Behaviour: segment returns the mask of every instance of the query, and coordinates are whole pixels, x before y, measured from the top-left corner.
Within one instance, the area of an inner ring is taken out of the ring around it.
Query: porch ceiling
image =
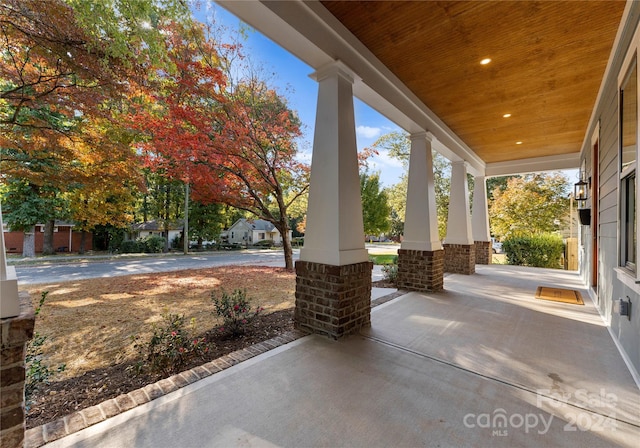
[[[450,160],[465,160],[471,174],[492,176],[578,167],[580,151],[620,22],[628,4],[624,1],[423,1],[215,0],[221,5],[317,70],[339,59],[357,74],[353,94],[411,133],[427,130],[435,137],[434,148]],[[484,67],[479,64],[484,57],[493,61]]]
[[[624,1],[459,2],[455,1],[388,2],[380,1],[321,1],[322,5],[336,18],[487,164],[576,153],[580,150],[625,5]],[[488,65],[479,64],[483,58],[492,58]]]

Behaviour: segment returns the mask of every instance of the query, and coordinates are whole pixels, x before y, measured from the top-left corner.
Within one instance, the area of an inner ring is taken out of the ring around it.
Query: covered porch
[[[444,291],[429,293],[408,293],[371,309],[371,327],[337,342],[314,334],[291,342],[48,445],[52,447],[295,446],[636,446],[640,433],[640,392],[576,272],[492,265],[478,267],[474,275],[446,274]],[[584,299],[584,306],[534,299],[538,285],[577,289]],[[29,430],[26,444],[44,434]]]

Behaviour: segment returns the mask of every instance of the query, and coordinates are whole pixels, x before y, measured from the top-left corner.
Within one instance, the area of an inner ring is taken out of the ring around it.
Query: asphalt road
[[[106,278],[116,276],[203,268],[230,265],[263,265],[284,267],[284,256],[281,250],[252,250],[248,251],[194,255],[169,255],[112,259],[102,261],[88,257],[78,259],[78,262],[68,261],[61,263],[54,261],[44,261],[36,265],[20,265],[16,266],[19,284],[24,285],[44,284],[94,278]],[[294,262],[297,258],[300,250],[294,250]]]
[[[69,258],[51,259],[44,259],[36,264],[18,264],[16,268],[19,284],[24,285],[46,284],[94,278],[107,278],[117,276],[204,268],[229,265],[259,265],[279,267],[284,267],[284,256],[281,250],[245,250],[239,251],[186,255],[181,254],[169,255],[152,255],[148,256],[138,255],[123,255],[116,259],[102,259],[90,256],[84,257],[78,256],[76,262]],[[396,253],[399,245],[377,244],[366,244],[371,253]],[[375,266],[373,273],[373,281],[382,279],[383,275],[380,266]],[[300,249],[294,249],[293,254],[294,263],[298,258]]]

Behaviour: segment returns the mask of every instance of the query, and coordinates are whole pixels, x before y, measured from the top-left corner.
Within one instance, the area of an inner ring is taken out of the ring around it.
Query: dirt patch
[[[378,281],[372,282],[372,287],[383,288],[397,288],[397,287],[394,282],[393,282],[386,280],[380,280]]]
[[[46,303],[36,321],[36,331],[49,337],[43,348],[46,364],[53,368],[64,363],[68,367],[50,385],[42,388],[34,397],[34,402],[27,416],[27,427],[35,427],[159,380],[161,375],[147,374],[135,377],[126,372],[126,367],[136,362],[138,354],[133,345],[132,336],[140,336],[142,340],[148,340],[152,332],[152,323],[160,321],[163,312],[185,315],[187,321],[194,319],[195,327],[193,334],[205,336],[211,345],[206,358],[194,360],[190,368],[253,344],[276,336],[293,328],[292,313],[295,297],[295,273],[281,268],[241,266],[137,275],[59,283],[28,288],[35,305],[43,291],[49,291]],[[224,290],[245,289],[253,304],[264,308],[264,313],[251,322],[246,334],[236,339],[225,339],[218,328],[222,322],[213,313],[210,297],[212,291],[219,293]]]

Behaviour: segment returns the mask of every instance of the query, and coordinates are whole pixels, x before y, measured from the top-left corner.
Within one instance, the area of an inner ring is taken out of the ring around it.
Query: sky
[[[302,129],[303,135],[298,145],[301,158],[310,164],[316,111],[318,84],[308,76],[315,70],[255,30],[251,29],[247,34],[247,40],[242,43],[243,51],[262,67],[265,72],[272,75],[272,79],[268,80],[277,91],[287,99],[291,109],[296,111],[303,125]],[[354,98],[354,108],[356,127],[356,137],[358,150],[371,146],[379,137],[389,132],[401,130],[398,126],[359,100]],[[385,151],[369,160],[369,171],[380,171],[380,181],[386,188],[398,182],[403,172],[401,161],[390,158]],[[214,18],[216,24],[221,25],[231,30],[237,30],[241,23],[239,19],[218,5],[212,2],[204,2],[199,8],[193,10],[194,16],[198,21],[207,22],[209,18]]]
[[[287,99],[291,109],[297,112],[302,124],[303,135],[299,142],[299,158],[310,164],[316,111],[318,84],[308,76],[314,72],[312,68],[254,29],[250,28],[238,18],[212,1],[205,1],[192,10],[196,19],[206,23],[213,21],[233,32],[243,26],[249,29],[246,41],[242,42],[243,53],[250,56],[254,62],[260,64],[266,73],[273,77],[269,81],[276,90]],[[358,151],[370,146],[381,136],[392,131],[403,131],[397,125],[358,99],[354,98],[354,108],[356,128],[356,136]],[[404,169],[401,162],[390,157],[386,151],[380,151],[378,155],[369,160],[369,171],[380,172],[380,180],[383,186],[388,187],[398,183]],[[563,172],[571,184],[578,180],[578,170],[567,170]]]

